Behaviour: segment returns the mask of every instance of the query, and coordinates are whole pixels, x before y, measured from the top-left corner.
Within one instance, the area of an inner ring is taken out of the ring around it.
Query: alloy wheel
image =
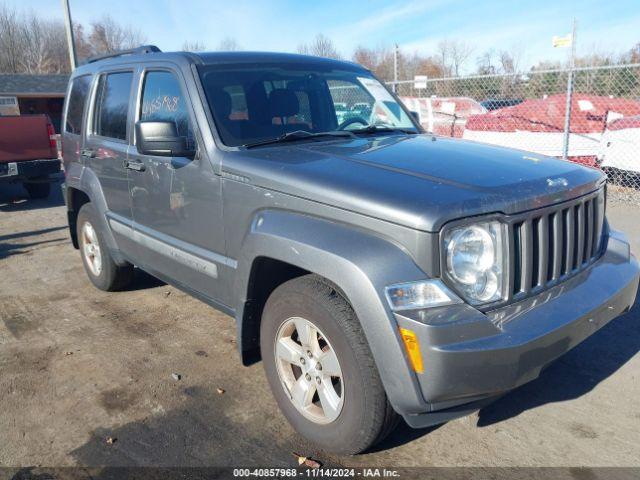
[[[303,416],[315,423],[328,424],[338,419],[344,403],[344,388],[342,371],[336,353],[328,339],[317,326],[310,321],[300,317],[290,317],[279,327],[274,346],[279,379],[292,403]]]
[[[95,229],[93,227],[89,222],[84,222],[82,229],[82,233],[81,237],[82,249],[86,262],[93,275],[99,276],[102,270],[102,257],[100,247]]]

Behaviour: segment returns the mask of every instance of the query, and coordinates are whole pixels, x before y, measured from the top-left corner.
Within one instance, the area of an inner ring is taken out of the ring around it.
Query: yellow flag
[[[552,41],[552,45],[554,48],[565,47],[571,46],[572,42],[572,34],[568,34],[564,36],[553,36]]]

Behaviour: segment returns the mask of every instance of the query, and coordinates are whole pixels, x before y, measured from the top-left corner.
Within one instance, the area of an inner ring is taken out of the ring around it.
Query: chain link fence
[[[420,85],[412,81],[388,82],[408,108],[418,114],[420,122],[427,131],[440,135],[461,138],[502,146],[506,146],[565,159],[604,170],[608,177],[610,199],[640,204],[640,64],[599,67],[536,71],[520,74],[482,75],[448,78],[428,79]]]

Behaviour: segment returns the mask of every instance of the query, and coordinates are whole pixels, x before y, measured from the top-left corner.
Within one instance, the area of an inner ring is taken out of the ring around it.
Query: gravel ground
[[[46,201],[25,200],[19,187],[0,186],[0,466],[45,465],[121,466],[132,465],[200,466],[297,466],[293,451],[316,459],[326,465],[388,466],[640,466],[640,307],[616,320],[553,364],[539,379],[507,395],[478,414],[426,430],[412,430],[402,424],[388,440],[370,453],[353,457],[332,456],[313,449],[295,434],[280,414],[272,398],[260,364],[245,369],[236,354],[234,320],[139,271],[134,286],[127,292],[105,293],[93,288],[83,271],[79,255],[69,242],[64,208],[58,190]],[[610,207],[610,222],[632,236],[635,252],[640,252],[640,216],[637,209],[616,204]]]

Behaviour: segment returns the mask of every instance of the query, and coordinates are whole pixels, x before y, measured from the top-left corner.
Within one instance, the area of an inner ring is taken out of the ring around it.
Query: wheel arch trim
[[[421,395],[417,379],[409,367],[399,334],[396,321],[384,297],[384,287],[394,283],[425,279],[426,275],[402,249],[388,241],[365,231],[319,218],[281,210],[268,210],[257,213],[243,241],[235,283],[238,345],[241,355],[245,354],[242,343],[242,330],[247,327],[244,312],[248,299],[250,277],[254,261],[261,257],[271,258],[319,275],[334,283],[346,297],[360,320],[382,381],[390,401],[396,410],[403,413],[425,411],[426,403]]]
[[[108,211],[107,203],[101,188],[99,179],[91,169],[84,167],[78,177],[67,177],[65,184],[65,190],[64,197],[68,212],[76,210],[72,202],[73,196],[73,190],[80,191],[86,195],[98,214],[99,228],[107,245],[113,259],[117,265],[123,265],[127,263],[125,259],[120,252],[106,215]]]

